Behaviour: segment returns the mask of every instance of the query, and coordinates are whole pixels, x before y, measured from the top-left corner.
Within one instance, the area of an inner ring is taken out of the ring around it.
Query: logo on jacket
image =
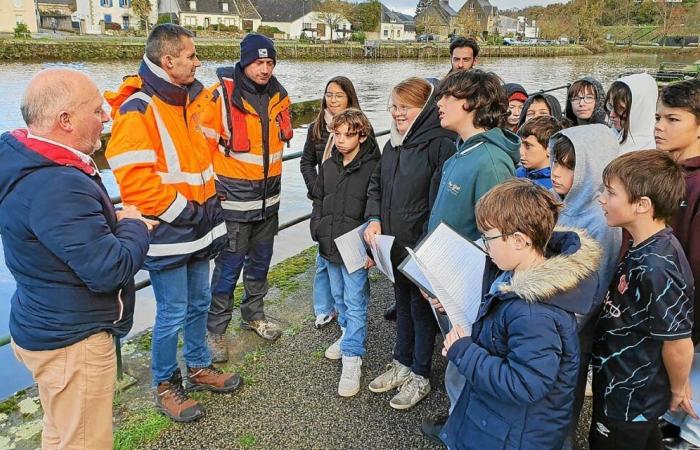
[[[449,180],[447,186],[449,191],[454,195],[459,195],[459,193],[461,190],[461,186],[457,184],[450,181]]]
[[[618,285],[618,291],[620,294],[624,294],[627,290],[628,289],[628,285],[625,274],[623,274],[620,278]]]
[[[268,50],[264,48],[262,49],[258,49],[259,58],[267,58],[268,56]]]
[[[610,430],[603,424],[599,422],[596,422],[596,426],[597,432],[605,437],[608,437],[610,432]]]

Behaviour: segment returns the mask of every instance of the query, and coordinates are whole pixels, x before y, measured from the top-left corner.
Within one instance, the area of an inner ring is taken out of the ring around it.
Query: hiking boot
[[[208,338],[207,336],[208,343],[212,356],[212,362],[219,363],[228,361],[228,352],[226,336],[225,334],[212,333],[208,333]]]
[[[410,376],[411,372],[410,368],[401,364],[396,360],[392,360],[392,362],[386,366],[386,371],[374,379],[369,385],[369,390],[376,393],[380,393],[388,391],[402,385],[406,379]]]
[[[188,368],[187,390],[192,391],[203,390],[207,390],[220,393],[233,391],[240,387],[242,383],[241,377],[237,374],[225,373],[211,365],[209,367],[197,368]]]
[[[423,436],[429,441],[435,444],[440,445],[444,447],[444,442],[441,440],[440,435],[442,429],[447,421],[448,417],[446,414],[441,416],[433,417],[425,419],[422,423],[420,428]]]
[[[411,372],[409,377],[404,382],[399,389],[399,393],[392,398],[389,405],[395,409],[401,410],[410,408],[419,402],[430,392],[431,387],[428,379],[424,377]]]
[[[255,331],[258,335],[264,339],[271,341],[278,339],[281,335],[281,330],[278,325],[275,324],[266,319],[262,319],[262,320],[244,321],[241,326],[244,329]]]
[[[361,369],[362,361],[360,356],[342,356],[342,371],[340,380],[338,386],[338,394],[343,397],[349,397],[353,396],[359,392],[360,386]]]
[[[315,326],[318,330],[319,329],[332,322],[336,317],[336,315],[334,311],[333,312],[326,314],[318,314],[316,317],[315,322]]]
[[[397,315],[396,307],[396,303],[394,302],[384,311],[383,315],[385,320],[394,321],[396,321]]]
[[[340,347],[342,341],[345,333],[345,329],[341,328],[342,333],[340,337],[327,348],[325,352],[325,358],[332,360],[337,360],[341,359],[342,353]]]
[[[204,415],[204,411],[198,402],[189,398],[182,385],[182,379],[180,369],[177,369],[171,376],[169,380],[158,384],[154,396],[156,408],[175,422],[190,422],[198,419]]]

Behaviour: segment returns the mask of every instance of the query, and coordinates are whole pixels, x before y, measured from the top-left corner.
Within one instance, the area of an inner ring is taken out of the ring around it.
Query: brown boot
[[[190,422],[198,419],[205,414],[198,402],[189,398],[182,385],[182,379],[180,369],[176,370],[168,381],[159,383],[156,389],[155,396],[155,404],[157,409],[174,421],[179,422]]]
[[[230,392],[235,390],[241,386],[242,380],[238,374],[225,373],[211,365],[209,367],[199,368],[188,368],[188,382],[187,389],[192,391],[199,390],[207,390],[215,392]]]

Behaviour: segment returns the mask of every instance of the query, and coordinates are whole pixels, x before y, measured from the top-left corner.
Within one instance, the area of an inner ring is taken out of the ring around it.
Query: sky
[[[535,5],[546,5],[554,3],[566,3],[568,0],[490,0],[491,4],[501,9],[507,9],[515,7],[521,8],[523,7]],[[414,14],[416,5],[419,1],[415,0],[382,0],[384,4],[393,9],[408,14]],[[450,0],[449,3],[455,10],[459,10],[465,1],[466,0]]]

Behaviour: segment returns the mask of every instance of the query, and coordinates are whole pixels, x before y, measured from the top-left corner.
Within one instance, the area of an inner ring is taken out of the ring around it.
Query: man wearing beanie
[[[522,111],[523,106],[528,97],[526,90],[519,84],[515,83],[506,83],[504,86],[508,99],[508,108],[509,114],[507,118],[507,126],[511,131],[516,132],[518,128],[519,119]]]
[[[289,107],[291,103],[286,91],[272,74],[276,64],[276,50],[271,39],[259,34],[250,33],[242,40],[240,61],[234,67],[222,67],[217,70],[219,82],[212,86],[212,100],[203,113],[203,130],[213,152],[213,168],[217,176],[216,189],[223,208],[228,234],[228,244],[215,260],[215,267],[211,285],[212,300],[207,323],[209,343],[215,363],[228,360],[226,331],[232,316],[233,293],[242,270],[245,294],[242,300],[241,311],[244,329],[253,330],[264,339],[275,340],[281,335],[280,328],[266,318],[263,307],[263,300],[268,290],[267,276],[272,255],[274,238],[278,228],[278,214],[281,190],[282,153],[284,144],[293,137]]]

